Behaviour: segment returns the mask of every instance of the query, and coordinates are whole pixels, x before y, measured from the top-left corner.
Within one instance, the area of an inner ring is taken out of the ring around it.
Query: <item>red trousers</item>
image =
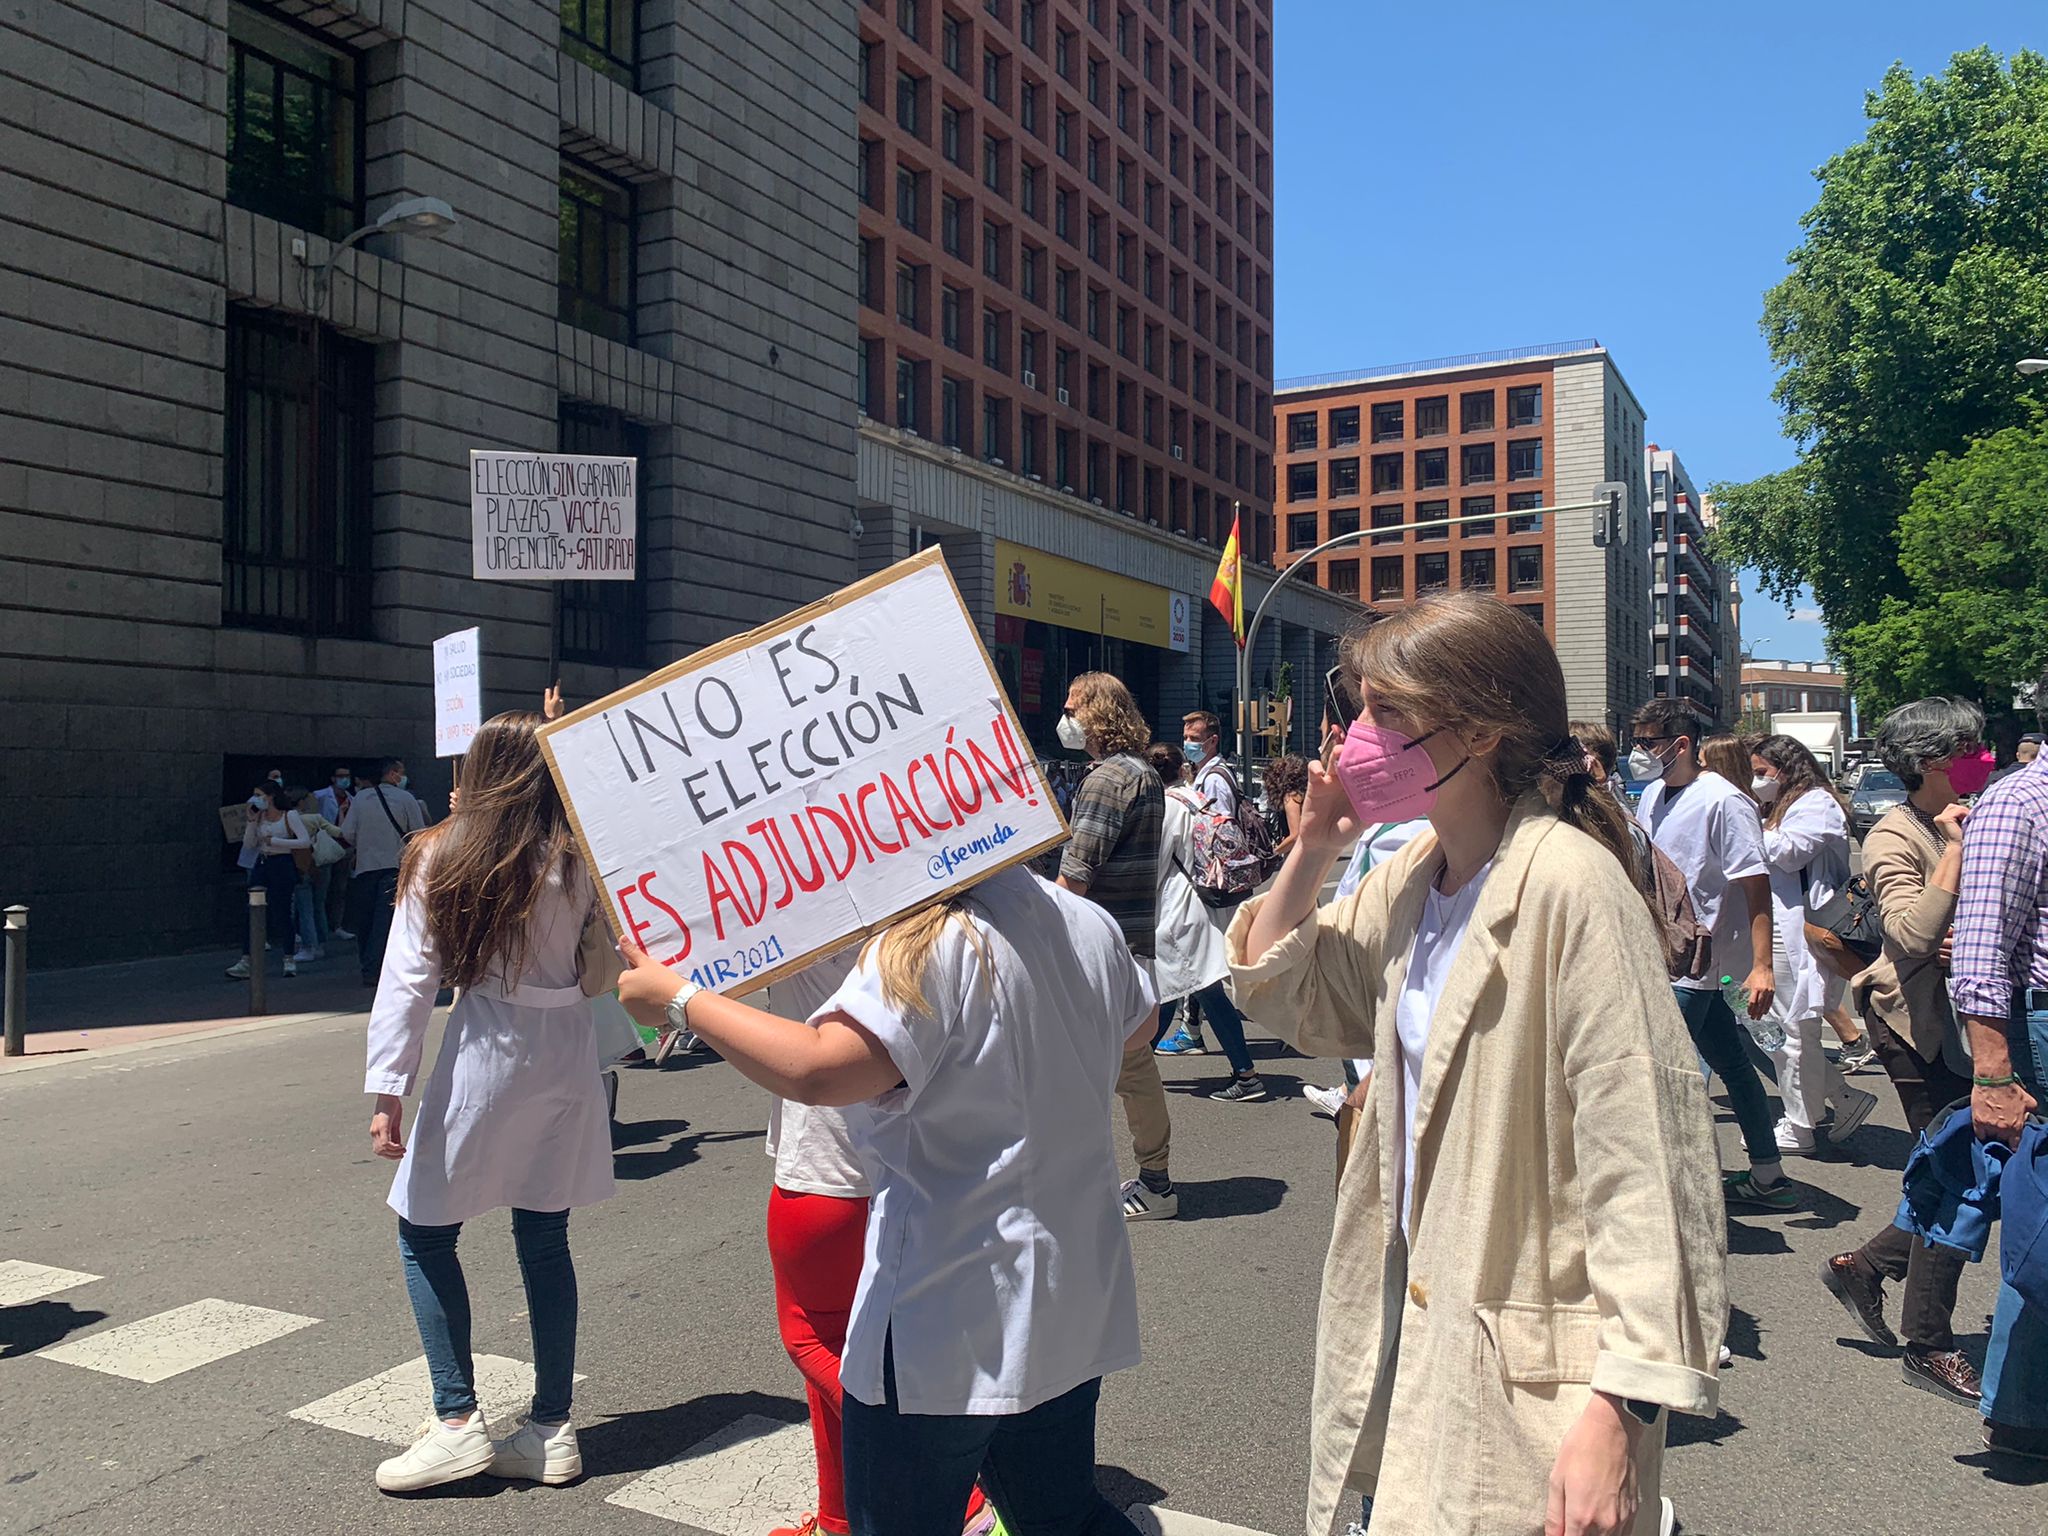
[[[821,1530],[835,1536],[847,1536],[842,1453],[840,1363],[864,1254],[868,1200],[791,1192],[773,1187],[767,1215],[767,1242],[774,1280],[781,1339],[807,1386],[819,1481],[817,1520]]]

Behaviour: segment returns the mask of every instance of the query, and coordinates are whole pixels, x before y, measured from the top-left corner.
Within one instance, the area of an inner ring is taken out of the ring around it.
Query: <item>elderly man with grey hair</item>
[[[1917,1134],[1951,1104],[1971,1094],[1971,1068],[1947,991],[1951,929],[1961,888],[1965,807],[1949,771],[1959,758],[1969,765],[1980,754],[1985,715],[1975,705],[1960,699],[1928,698],[1902,706],[1885,717],[1876,736],[1876,751],[1909,790],[1907,801],[1884,816],[1864,839],[1862,872],[1882,915],[1883,950],[1879,959],[1854,979],[1853,994],[1877,1054],[1895,1086],[1910,1129]],[[1956,1346],[1951,1325],[1964,1256],[1928,1245],[1888,1223],[1859,1248],[1824,1261],[1821,1279],[1871,1340],[1889,1348],[1901,1342],[1883,1315],[1883,1282],[1903,1280],[1903,1377],[1908,1384],[1975,1408],[1981,1386],[1975,1368]],[[1964,789],[1981,788],[1959,769]]]

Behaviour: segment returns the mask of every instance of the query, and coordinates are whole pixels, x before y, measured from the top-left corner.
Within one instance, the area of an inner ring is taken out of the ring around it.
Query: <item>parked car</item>
[[[1850,797],[1850,819],[1853,833],[1860,842],[1879,819],[1905,801],[1908,792],[1898,775],[1876,765],[1868,765],[1862,772]]]
[[[1860,759],[1851,763],[1838,781],[1838,788],[1846,795],[1852,794],[1860,784],[1865,773],[1879,767],[1873,760]]]

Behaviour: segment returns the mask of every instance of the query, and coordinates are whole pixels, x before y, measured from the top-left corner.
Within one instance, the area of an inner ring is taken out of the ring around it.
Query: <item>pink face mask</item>
[[[1981,749],[1977,752],[1958,755],[1950,760],[1946,770],[1952,790],[1960,797],[1974,796],[1983,790],[1995,765],[1995,754],[1989,749]]]
[[[1355,814],[1366,822],[1398,822],[1425,816],[1435,802],[1438,787],[1465,766],[1468,758],[1440,777],[1423,744],[1435,731],[1413,740],[1361,718],[1351,724],[1334,765],[1334,773],[1352,803]]]

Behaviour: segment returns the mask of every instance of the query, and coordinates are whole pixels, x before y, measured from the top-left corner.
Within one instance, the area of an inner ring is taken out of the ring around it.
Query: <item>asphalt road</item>
[[[567,1491],[479,1484],[403,1502],[374,1491],[375,1443],[287,1415],[419,1355],[383,1201],[391,1170],[368,1154],[359,1020],[340,1018],[0,1077],[0,1129],[9,1152],[0,1220],[0,1257],[103,1277],[0,1312],[1,1531],[72,1535],[559,1531],[676,1536],[676,1523],[603,1502],[633,1480],[742,1416],[800,1420],[800,1386],[777,1341],[760,1225],[771,1169],[761,1146],[765,1097],[712,1057],[624,1075],[618,1198],[573,1220],[583,1303],[578,1404],[589,1478]],[[1135,1229],[1146,1363],[1106,1385],[1099,1450],[1105,1489],[1121,1504],[1139,1500],[1281,1536],[1300,1531],[1315,1299],[1331,1204],[1332,1129],[1295,1097],[1300,1083],[1336,1081],[1335,1069],[1261,1047],[1276,1102],[1232,1107],[1192,1096],[1226,1071],[1216,1056],[1167,1062],[1184,1219]],[[1890,1095],[1843,1156],[1798,1166],[1810,1196],[1801,1213],[1731,1221],[1734,1360],[1716,1420],[1679,1420],[1667,1480],[1686,1531],[1738,1536],[1812,1526],[1828,1532],[2032,1536],[2048,1529],[2048,1483],[2014,1484],[1977,1451],[1975,1416],[1900,1385],[1897,1363],[1845,1334],[1845,1318],[1815,1282],[1817,1264],[1888,1216],[1908,1141]],[[209,1297],[293,1315],[288,1332],[164,1380],[143,1382],[36,1355]],[[529,1359],[522,1298],[504,1217],[479,1221],[465,1241],[479,1351]],[[1965,1275],[1959,1316],[1967,1347],[1981,1351],[1992,1276],[1980,1265]],[[1738,1144],[1723,1112],[1723,1152],[1733,1167]]]

